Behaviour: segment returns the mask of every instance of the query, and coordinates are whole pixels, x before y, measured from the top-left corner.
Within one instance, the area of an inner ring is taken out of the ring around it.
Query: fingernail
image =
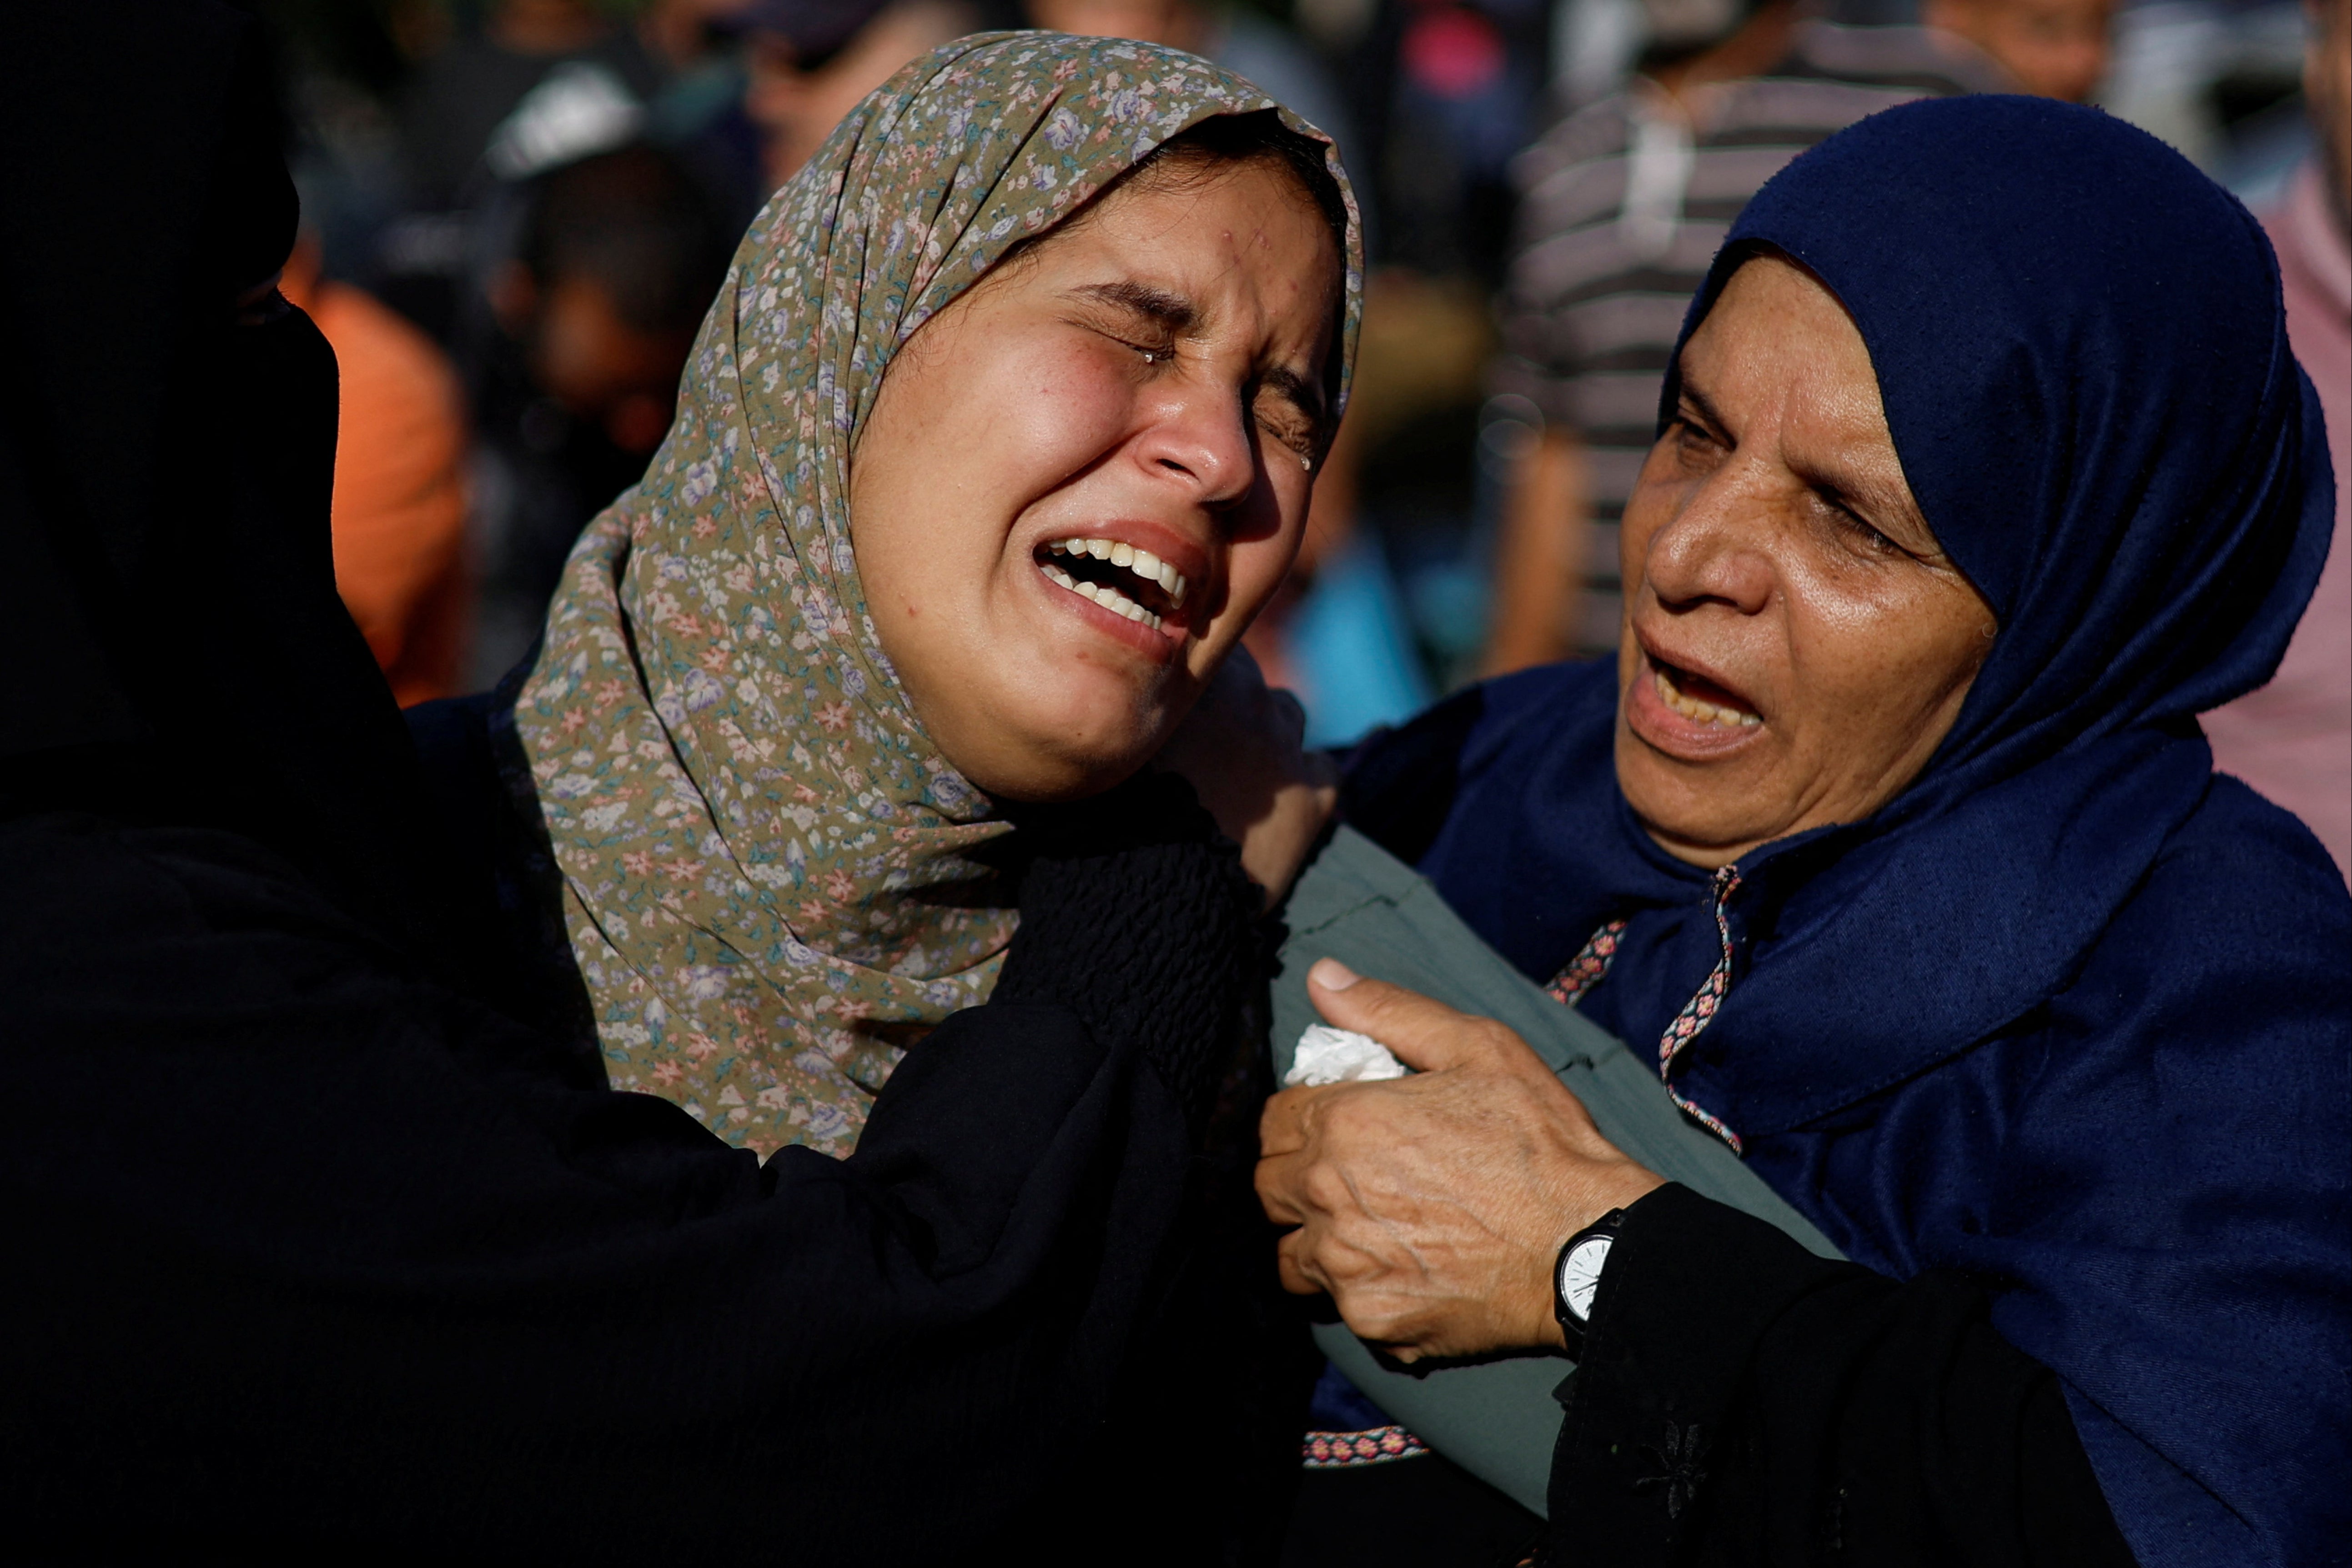
[[[1342,991],[1357,984],[1360,977],[1337,959],[1326,957],[1318,961],[1310,969],[1308,977],[1316,986],[1328,991]]]

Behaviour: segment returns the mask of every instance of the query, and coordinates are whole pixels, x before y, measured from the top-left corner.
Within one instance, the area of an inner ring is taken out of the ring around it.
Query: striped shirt
[[[1735,218],[1759,187],[1801,152],[1866,115],[1913,99],[1996,87],[1980,67],[1938,37],[1916,27],[1844,27],[1812,22],[1801,27],[1792,54],[1769,75],[1712,85],[1693,96],[1694,125],[1665,110],[1656,89],[1641,82],[1565,119],[1520,156],[1513,172],[1521,193],[1517,241],[1502,303],[1502,350],[1492,376],[1494,392],[1529,398],[1545,421],[1573,431],[1585,449],[1591,525],[1584,587],[1570,634],[1581,652],[1613,650],[1621,605],[1616,535],[1623,507],[1654,436],[1663,377],[1688,302]]]

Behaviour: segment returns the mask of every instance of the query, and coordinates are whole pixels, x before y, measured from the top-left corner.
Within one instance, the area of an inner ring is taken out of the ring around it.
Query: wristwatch
[[[1554,1312],[1572,1358],[1581,1359],[1586,1329],[1608,1255],[1624,1218],[1624,1209],[1616,1207],[1570,1238],[1559,1252],[1554,1270]]]

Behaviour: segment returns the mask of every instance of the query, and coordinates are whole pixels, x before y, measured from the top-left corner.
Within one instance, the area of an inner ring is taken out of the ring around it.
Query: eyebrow
[[[1939,553],[1941,549],[1915,498],[1869,484],[1856,485],[1817,473],[1800,474],[1817,493],[1832,497],[1838,504],[1852,507],[1874,522],[1906,523],[1920,529],[1927,537],[1932,549]],[[1679,397],[1692,405],[1699,417],[1717,433],[1728,435],[1728,427],[1719,413],[1685,375],[1679,382]]]
[[[1287,367],[1276,366],[1267,370],[1262,379],[1263,385],[1273,390],[1290,402],[1320,428],[1325,419],[1324,388]]]
[[[1147,319],[1172,335],[1181,335],[1197,327],[1201,317],[1196,306],[1181,295],[1130,280],[1081,285],[1070,291],[1076,295],[1133,312]],[[1260,383],[1276,392],[1320,426],[1325,419],[1325,392],[1318,383],[1286,367],[1276,366],[1265,371]]]
[[[1679,377],[1678,392],[1680,399],[1692,404],[1703,422],[1717,433],[1727,434],[1728,425],[1707,398],[1693,385],[1688,375],[1685,371]]]
[[[1145,317],[1173,334],[1188,331],[1199,324],[1199,312],[1192,303],[1177,294],[1129,280],[1081,285],[1072,292]]]

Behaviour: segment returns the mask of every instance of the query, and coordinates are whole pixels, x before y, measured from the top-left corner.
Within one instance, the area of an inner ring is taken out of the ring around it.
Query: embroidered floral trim
[[[1699,1107],[1674,1085],[1673,1071],[1685,1046],[1712,1021],[1728,988],[1733,950],[1727,913],[1727,900],[1742,881],[1735,866],[1724,866],[1715,873],[1711,891],[1719,944],[1719,959],[1714,970],[1661,1037],[1659,1048],[1660,1078],[1674,1103],[1739,1154],[1745,1154],[1742,1141],[1724,1122]],[[1572,1008],[1606,976],[1619,950],[1627,920],[1621,917],[1603,924],[1545,989],[1555,999]]]
[[[1391,1425],[1360,1431],[1307,1431],[1303,1437],[1303,1466],[1309,1470],[1359,1468],[1421,1457],[1433,1450],[1402,1426]]]
[[[1623,917],[1609,921],[1597,929],[1580,951],[1558,974],[1546,989],[1557,1000],[1570,1007],[1577,1005],[1582,996],[1605,977],[1619,948],[1619,941],[1628,923]]]
[[[1662,1487],[1669,1519],[1675,1519],[1695,1500],[1707,1475],[1700,1462],[1703,1456],[1699,1425],[1694,1422],[1685,1428],[1670,1420],[1665,1425],[1664,1445],[1657,1447],[1643,1445],[1641,1451],[1659,1467],[1661,1473],[1636,1478],[1635,1488]]]
[[[1675,1065],[1688,1043],[1704,1030],[1716,1014],[1728,988],[1733,953],[1727,911],[1727,899],[1742,882],[1735,866],[1726,865],[1716,872],[1712,887],[1714,914],[1718,931],[1719,959],[1711,974],[1663,1034],[1659,1048],[1659,1075],[1675,1104],[1727,1143],[1736,1154],[1745,1154],[1741,1139],[1725,1123],[1700,1108],[1675,1088],[1672,1077]]]

